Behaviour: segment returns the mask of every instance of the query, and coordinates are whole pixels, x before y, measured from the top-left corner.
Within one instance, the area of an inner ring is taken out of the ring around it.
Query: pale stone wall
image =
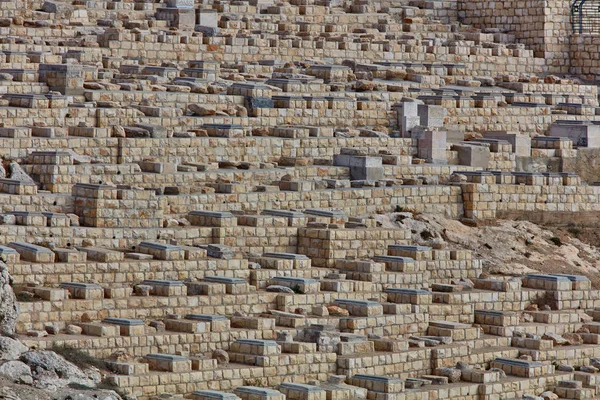
[[[570,73],[580,75],[584,78],[596,80],[600,77],[600,60],[598,56],[600,49],[600,36],[594,35],[577,34],[572,36],[571,41],[571,60]]]
[[[600,188],[592,186],[518,185],[511,184],[505,185],[469,183],[462,185],[464,202],[465,216],[485,219],[490,218],[496,218],[498,213],[506,215],[513,213],[542,212],[569,212],[573,215],[579,213],[598,212],[600,208],[599,198]]]
[[[570,15],[570,2],[566,0],[551,0],[547,1],[537,0],[500,0],[496,1],[480,0],[459,0],[459,20],[464,23],[473,25],[479,28],[498,28],[514,35],[518,42],[522,43],[535,50],[535,57],[545,58],[550,72],[557,73],[567,73],[569,64],[569,37],[571,32]]]

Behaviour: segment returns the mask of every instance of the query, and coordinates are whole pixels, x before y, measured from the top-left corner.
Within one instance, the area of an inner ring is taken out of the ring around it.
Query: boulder
[[[559,335],[554,333],[547,333],[543,335],[542,339],[547,340],[552,340],[555,346],[559,345],[565,345],[569,342],[566,339]]]
[[[583,339],[580,334],[574,333],[565,333],[565,334],[561,336],[567,341],[569,345],[579,345],[583,344]]]
[[[97,82],[84,82],[83,86],[85,88],[83,89],[94,90],[104,90],[105,88],[104,86]]]
[[[21,355],[30,350],[28,347],[24,345],[19,341],[8,337],[0,336],[0,361],[6,361],[17,360]]]
[[[65,329],[65,333],[71,335],[78,335],[82,333],[82,328],[76,325],[67,325],[67,327]]]
[[[587,314],[583,313],[581,314],[580,315],[580,321],[584,323],[592,322],[593,321],[593,317]]]
[[[489,77],[475,77],[476,80],[480,82],[481,86],[487,87],[491,87],[495,86],[495,81],[493,78]]]
[[[127,138],[147,138],[151,137],[151,136],[150,132],[146,129],[138,127],[131,127],[127,126],[129,127],[123,127],[125,134]]]
[[[338,306],[332,305],[328,305],[327,308],[329,315],[334,316],[349,316],[349,311]]]
[[[214,116],[216,113],[216,108],[213,106],[203,106],[195,104],[189,104],[188,108],[194,115],[199,116]]]
[[[549,75],[544,78],[544,83],[549,84],[554,84],[559,83],[561,79],[557,76],[553,75]]]
[[[14,381],[20,383],[28,384],[32,384],[33,380],[31,370],[29,366],[24,363],[20,361],[9,361],[0,365],[0,375],[5,376]]]
[[[59,327],[55,325],[49,324],[44,327],[45,331],[50,335],[56,335],[60,333],[60,329]]]
[[[455,183],[463,183],[467,182],[467,178],[466,176],[462,174],[461,174],[456,173],[452,174],[450,178],[450,182]]]
[[[218,365],[227,365],[229,362],[229,356],[227,352],[221,349],[218,349],[212,352],[212,358],[217,360]]]
[[[185,218],[180,218],[178,219],[177,219],[179,226],[189,226],[191,225],[190,221]]]
[[[166,228],[170,228],[179,226],[179,223],[177,219],[172,218],[168,218],[163,221],[163,227]]]
[[[375,88],[375,83],[371,81],[363,80],[357,80],[355,84],[355,90],[358,92],[371,91]]]

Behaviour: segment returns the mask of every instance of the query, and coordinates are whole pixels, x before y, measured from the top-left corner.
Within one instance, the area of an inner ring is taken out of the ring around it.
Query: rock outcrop
[[[0,334],[7,335],[13,335],[15,332],[15,326],[18,316],[18,306],[14,292],[11,286],[12,281],[5,263],[0,262]],[[0,349],[1,347],[1,341],[0,343]]]
[[[10,179],[16,180],[22,182],[29,184],[36,184],[36,183],[23,169],[17,162],[14,161],[9,164],[10,175]]]
[[[20,358],[21,361],[28,365],[31,369],[36,387],[53,390],[73,384],[73,383],[89,387],[94,387],[99,381],[99,375],[94,376],[83,371],[75,365],[56,353],[51,351],[30,351],[23,354]]]

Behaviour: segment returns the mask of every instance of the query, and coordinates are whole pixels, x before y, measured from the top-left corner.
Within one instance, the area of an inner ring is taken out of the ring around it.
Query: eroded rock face
[[[8,272],[8,269],[5,263],[0,262],[0,334],[5,335],[13,335],[15,332],[15,327],[19,312],[18,306],[14,292],[11,286],[12,280]]]
[[[35,381],[34,386],[54,390],[66,386],[72,383],[93,387],[99,381],[99,377],[91,377],[74,364],[68,361],[63,357],[51,351],[27,351],[19,359],[30,367]]]
[[[10,172],[10,179],[11,179],[30,184],[36,184],[34,180],[24,171],[18,163],[13,161],[14,162],[11,162],[9,166]]]

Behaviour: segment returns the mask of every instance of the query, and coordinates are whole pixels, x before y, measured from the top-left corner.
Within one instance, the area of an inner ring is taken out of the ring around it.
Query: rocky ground
[[[522,221],[497,220],[492,223],[480,226],[470,226],[459,221],[447,219],[440,215],[420,214],[403,212],[376,216],[382,226],[397,226],[411,229],[414,242],[424,245],[468,249],[474,251],[474,256],[484,259],[484,272],[491,275],[516,276],[534,272],[551,273],[569,273],[585,275],[590,279],[596,289],[600,288],[600,271],[599,252],[597,248],[577,238],[578,231],[566,229],[552,229],[543,227],[530,222]]]
[[[46,389],[40,389],[29,385],[16,383],[12,379],[0,376],[0,399],[13,400],[93,400],[116,400],[120,398],[115,392],[106,390],[90,389],[62,388],[55,391],[50,391]]]

